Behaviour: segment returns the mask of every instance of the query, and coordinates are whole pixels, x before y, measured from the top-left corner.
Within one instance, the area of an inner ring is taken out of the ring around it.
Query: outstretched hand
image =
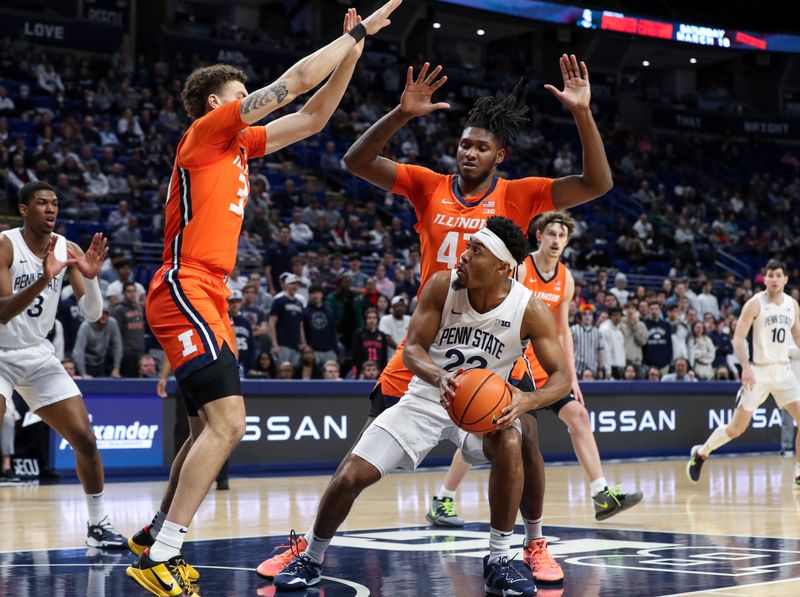
[[[368,35],[373,35],[390,24],[389,16],[399,7],[403,0],[391,0],[362,21]]]
[[[421,69],[416,81],[413,76],[413,66],[409,66],[407,72],[407,82],[401,98],[400,109],[404,112],[416,117],[429,114],[437,110],[450,108],[450,104],[445,102],[431,103],[432,94],[442,86],[447,80],[447,76],[438,77],[442,71],[441,65],[437,67],[428,75],[430,65],[427,61]]]
[[[43,276],[48,282],[59,275],[65,268],[76,263],[75,259],[71,257],[64,261],[59,260],[55,255],[55,247],[58,237],[53,234],[50,238],[45,256],[43,260]]]
[[[563,54],[559,61],[565,88],[561,91],[552,85],[547,84],[543,86],[566,107],[572,111],[589,108],[591,96],[588,69],[582,60],[579,64],[575,55]]]
[[[88,279],[95,278],[99,272],[105,258],[108,252],[107,240],[102,233],[96,233],[93,237],[90,246],[84,255],[77,247],[69,245],[67,251],[72,263],[74,263],[83,276]]]
[[[343,29],[344,34],[346,34],[358,24],[362,23],[362,19],[360,15],[358,15],[356,9],[350,8],[345,15]],[[357,43],[352,51],[356,58],[359,58],[363,52],[364,48],[364,39]]]

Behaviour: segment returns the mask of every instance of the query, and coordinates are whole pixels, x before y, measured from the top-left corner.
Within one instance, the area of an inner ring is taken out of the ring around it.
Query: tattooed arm
[[[299,61],[288,70],[275,82],[246,96],[242,101],[240,107],[240,113],[243,123],[254,124],[272,112],[290,102],[296,97],[309,91],[315,87],[337,67],[341,64],[356,45],[356,40],[350,34],[344,34],[326,46]],[[390,23],[388,17],[401,4],[402,0],[390,0],[362,22],[368,35],[373,35]]]

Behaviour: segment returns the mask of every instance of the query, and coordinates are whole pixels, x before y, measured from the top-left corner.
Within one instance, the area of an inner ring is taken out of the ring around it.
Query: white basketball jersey
[[[795,315],[794,300],[787,294],[782,294],[782,302],[778,304],[770,302],[767,297],[766,290],[756,294],[760,307],[760,312],[753,324],[753,363],[759,365],[766,365],[789,362],[789,352],[792,345],[791,329],[794,323]]]
[[[515,363],[522,355],[527,344],[520,339],[520,331],[523,318],[531,293],[523,284],[511,280],[512,286],[508,295],[500,305],[485,313],[479,313],[473,309],[469,302],[467,289],[454,290],[452,283],[458,280],[454,269],[451,274],[451,284],[442,313],[440,328],[429,350],[430,357],[435,364],[447,370],[482,368],[491,370],[504,379],[508,377]],[[414,375],[409,385],[409,393],[439,401],[438,389]]]
[[[17,349],[37,345],[44,341],[54,325],[63,279],[66,272],[65,267],[32,302],[21,312],[4,325],[0,325],[0,349]],[[10,271],[12,294],[17,294],[42,276],[42,260],[31,251],[23,238],[20,227],[1,233],[12,242],[13,255]],[[63,261],[67,259],[67,249],[66,238],[56,234],[55,257]]]

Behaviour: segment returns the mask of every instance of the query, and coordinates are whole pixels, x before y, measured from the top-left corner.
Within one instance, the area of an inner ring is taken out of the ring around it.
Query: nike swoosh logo
[[[454,204],[457,202],[452,201],[442,200],[442,204]]]
[[[170,592],[175,588],[174,581],[171,581],[169,585],[165,583],[161,577],[153,571],[152,575],[153,575],[164,590]]]
[[[451,313],[455,315],[461,315],[464,313],[462,312],[456,312],[456,311],[451,309]]]
[[[595,502],[596,504],[602,508],[608,508],[609,506],[607,502]]]
[[[184,529],[183,528],[179,529],[179,532],[183,534],[184,534],[188,533],[188,529]]]
[[[493,415],[492,418],[491,422],[493,425],[497,424],[497,420],[495,415]]]

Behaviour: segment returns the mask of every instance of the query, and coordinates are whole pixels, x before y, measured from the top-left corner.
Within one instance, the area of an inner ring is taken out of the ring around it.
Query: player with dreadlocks
[[[574,207],[605,194],[614,185],[600,134],[590,111],[590,86],[586,65],[565,54],[559,60],[565,88],[561,91],[549,84],[544,87],[573,113],[584,150],[584,173],[556,179],[533,177],[511,180],[497,176],[497,169],[527,122],[529,109],[525,102],[525,87],[521,82],[509,93],[503,91],[477,100],[468,114],[456,154],[456,174],[440,174],[422,166],[401,164],[380,155],[391,138],[410,121],[450,107],[446,102],[432,102],[432,96],[447,80],[440,65],[429,73],[430,64],[426,62],[415,80],[412,66],[408,68],[406,85],[399,105],[368,129],[345,154],[344,161],[350,172],[382,189],[409,198],[418,219],[415,229],[420,237],[421,261],[421,289],[434,272],[455,268],[469,238],[485,225],[487,219],[493,215],[506,217],[525,231],[533,217],[546,211]],[[403,364],[403,341],[384,370],[370,396],[371,406],[366,428],[385,408],[394,405],[406,392],[413,375]],[[263,562],[257,570],[263,576],[273,578],[292,557],[292,551],[306,549],[307,536],[290,540],[290,548]],[[453,501],[438,495],[434,511],[437,517],[454,518]]]

